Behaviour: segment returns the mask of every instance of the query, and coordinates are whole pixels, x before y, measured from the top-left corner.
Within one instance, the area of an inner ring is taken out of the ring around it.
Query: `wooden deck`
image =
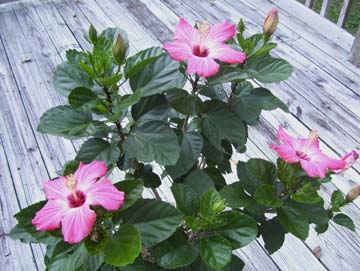
[[[0,270],[43,270],[44,248],[38,245],[31,246],[10,240],[6,235],[14,224],[13,214],[21,208],[44,198],[41,182],[57,175],[55,171],[67,160],[72,159],[81,142],[73,142],[57,137],[43,135],[35,132],[41,114],[51,107],[65,102],[54,89],[51,78],[56,65],[63,60],[67,49],[74,48],[89,48],[84,36],[91,22],[99,30],[115,25],[127,30],[130,38],[132,53],[150,46],[158,45],[170,38],[180,15],[191,21],[207,18],[213,23],[227,19],[237,21],[242,16],[246,22],[248,35],[260,29],[264,16],[274,5],[280,5],[281,22],[275,38],[279,45],[275,51],[277,55],[289,60],[296,70],[287,82],[271,85],[271,89],[289,105],[292,114],[286,114],[280,111],[265,112],[259,124],[251,128],[247,157],[241,154],[240,158],[263,157],[274,160],[277,155],[267,147],[275,138],[276,129],[280,122],[294,135],[306,135],[310,128],[317,128],[320,133],[324,151],[335,156],[340,156],[352,149],[360,150],[360,70],[347,61],[353,37],[341,29],[312,12],[300,8],[294,10],[287,0],[116,0],[32,0],[0,5],[0,200]],[[313,229],[305,243],[288,234],[283,248],[270,257],[265,251],[260,240],[238,251],[248,270],[359,270],[360,260],[360,235],[336,225],[331,225],[328,233],[318,236]],[[360,184],[360,162],[355,167],[325,186],[322,193],[328,201],[333,189],[340,189],[345,193],[356,183]],[[346,209],[360,230],[360,200]],[[167,182],[158,190],[166,200],[172,201]],[[311,24],[303,23],[302,16],[308,22],[313,17],[317,19],[321,33]],[[317,246],[321,246],[322,254],[318,260],[311,251]]]

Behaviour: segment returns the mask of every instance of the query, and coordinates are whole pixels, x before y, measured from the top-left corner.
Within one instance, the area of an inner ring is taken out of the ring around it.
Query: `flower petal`
[[[177,61],[185,61],[191,56],[192,52],[191,46],[190,46],[186,43],[178,41],[174,42],[168,43],[165,43],[163,46],[164,50],[165,50],[168,52],[172,59],[176,60]]]
[[[86,192],[89,187],[92,184],[96,182],[98,178],[102,177],[107,173],[107,169],[105,163],[102,161],[93,161],[92,163],[86,164],[80,163],[79,167],[74,174],[74,175],[76,179],[76,187],[84,192]]]
[[[296,155],[296,151],[290,146],[286,144],[282,144],[278,146],[272,145],[269,146],[273,149],[274,149],[283,160],[288,163],[294,163],[299,162],[300,158]]]
[[[191,45],[194,40],[198,38],[200,35],[197,29],[196,29],[191,25],[182,17],[179,20],[178,24],[177,24],[174,36],[174,39],[179,41],[183,41]]]
[[[212,26],[211,27],[209,32],[207,36],[207,40],[210,42],[224,42],[228,40],[233,37],[236,31],[236,29],[235,25],[228,22],[228,21],[224,21],[226,22],[219,23]]]
[[[124,192],[118,190],[107,178],[104,178],[93,184],[87,192],[86,196],[87,204],[92,205],[100,205],[108,210],[118,210],[122,205],[124,201]]]
[[[66,214],[63,218],[61,222],[62,228],[62,233],[64,237],[64,241],[71,243],[77,243],[83,240],[91,231],[94,223],[96,219],[96,215],[94,211],[90,209],[88,205],[85,204],[80,207],[76,208],[71,208]]]
[[[294,146],[294,144],[296,140],[296,139],[287,134],[283,127],[283,126],[280,125],[279,128],[277,135],[277,139],[280,141],[285,142],[283,143],[287,144],[291,146]]]
[[[60,227],[60,222],[63,217],[68,210],[70,209],[65,201],[57,200],[49,200],[44,206],[41,210],[38,211],[32,221],[32,223],[35,227],[37,230],[42,231],[52,230],[56,229]]]
[[[246,54],[242,52],[237,51],[233,49],[229,46],[225,44],[220,44],[208,49],[210,52],[209,57],[211,57],[220,60],[221,62],[225,62],[230,64],[243,63],[246,59]]]
[[[187,72],[190,74],[195,74],[195,73],[202,77],[209,77],[215,75],[219,69],[219,65],[215,62],[215,60],[209,57],[203,57],[191,56],[188,60]]]
[[[301,166],[307,174],[308,176],[313,177],[317,177],[324,178],[326,177],[327,167],[325,163],[308,161],[303,159],[301,159],[300,162]]]
[[[66,183],[66,178],[64,177],[59,177],[59,178],[52,180],[47,181],[44,185],[44,188],[47,199],[59,199],[66,200],[67,196],[72,192],[67,188]]]

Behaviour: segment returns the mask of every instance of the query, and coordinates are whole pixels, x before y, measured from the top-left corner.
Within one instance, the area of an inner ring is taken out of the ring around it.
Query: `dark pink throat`
[[[207,48],[201,48],[201,47],[197,45],[198,46],[194,46],[193,49],[193,54],[199,57],[207,57],[209,54],[209,52]]]
[[[300,151],[296,151],[296,155],[301,159],[309,161],[312,159],[305,153]]]
[[[72,194],[68,196],[68,200],[70,208],[74,208],[82,206],[85,202],[86,198],[85,194],[81,191],[76,190],[74,193],[77,195]]]

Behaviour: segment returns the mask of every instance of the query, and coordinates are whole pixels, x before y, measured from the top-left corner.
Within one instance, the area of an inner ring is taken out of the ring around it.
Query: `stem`
[[[183,128],[182,126],[182,131],[184,134],[187,130],[188,121],[190,116],[188,115],[187,115],[184,121]]]
[[[111,114],[113,114],[113,110],[112,108],[113,104],[111,94],[108,87],[104,85],[103,90],[106,96],[107,102],[108,100],[109,105],[108,109]],[[122,128],[121,124],[119,120],[118,119],[115,123],[117,130],[118,135],[120,139],[120,142],[123,143],[125,139],[125,136],[122,130]]]

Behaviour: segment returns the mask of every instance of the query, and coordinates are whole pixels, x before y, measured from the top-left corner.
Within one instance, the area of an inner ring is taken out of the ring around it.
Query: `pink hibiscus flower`
[[[71,243],[77,243],[84,239],[91,231],[96,218],[96,213],[89,207],[99,205],[110,211],[116,210],[120,208],[124,201],[124,193],[118,190],[105,176],[107,169],[104,162],[94,161],[89,164],[80,163],[79,167],[74,174],[47,181],[44,186],[46,196],[48,200],[44,207],[36,213],[35,217],[32,221],[38,231],[56,230],[61,225],[64,241]]]
[[[313,130],[310,134],[309,138],[300,138],[296,139],[292,137],[287,134],[282,126],[279,126],[279,128],[277,136],[278,140],[284,142],[278,146],[271,144],[270,147],[275,150],[284,161],[288,163],[300,163],[302,168],[306,172],[308,176],[313,177],[318,177],[322,178],[326,177],[327,170],[341,170],[345,168],[345,161],[338,159],[332,159],[320,151],[318,135],[317,130]]]
[[[246,57],[245,53],[237,51],[224,43],[233,37],[236,32],[235,25],[231,24],[227,21],[211,26],[205,20],[200,24],[199,29],[197,29],[190,25],[184,18],[181,18],[177,25],[174,37],[174,42],[165,43],[163,47],[175,61],[187,61],[187,72],[190,74],[197,74],[203,77],[210,77],[217,73],[219,65],[214,59],[231,64],[242,63],[245,61]]]
[[[355,151],[354,150],[347,153],[341,158],[345,163],[345,165],[343,169],[335,171],[336,173],[340,173],[352,167],[353,165],[359,157],[359,154]]]

